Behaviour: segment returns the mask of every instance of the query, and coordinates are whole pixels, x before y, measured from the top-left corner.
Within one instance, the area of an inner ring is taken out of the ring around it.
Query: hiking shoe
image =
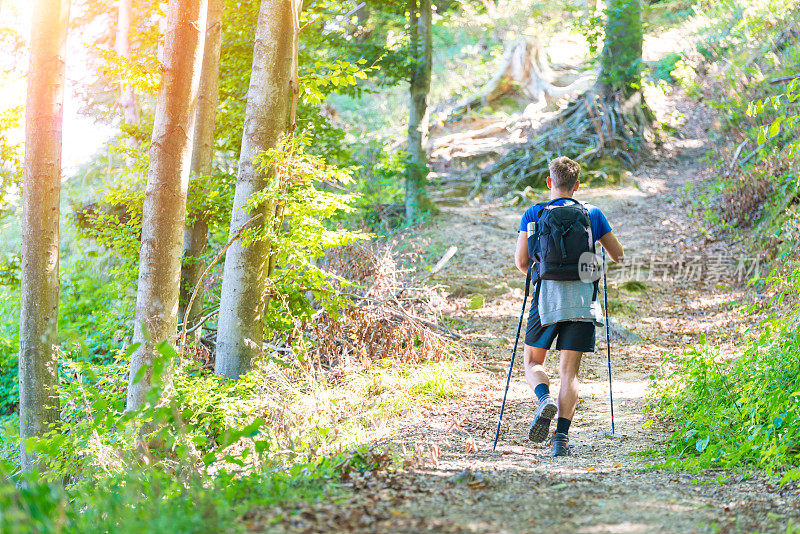
[[[530,427],[528,436],[531,441],[538,443],[544,442],[546,440],[551,422],[557,411],[557,405],[553,398],[548,395],[541,400],[537,409],[535,417]]]
[[[571,449],[570,451],[568,436],[562,433],[554,433],[552,439],[552,457],[569,456],[571,455]]]

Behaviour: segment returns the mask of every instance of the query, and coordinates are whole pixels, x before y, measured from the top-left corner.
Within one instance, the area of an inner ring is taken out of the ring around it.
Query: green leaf
[[[94,402],[93,407],[94,411],[97,412],[105,412],[108,406],[108,403],[106,399],[101,398]]]
[[[476,310],[484,306],[485,302],[483,295],[479,294],[475,294],[477,295],[473,295],[468,306],[468,310]]]
[[[229,454],[224,457],[224,459],[226,462],[234,464],[240,467],[244,467],[246,465],[245,464],[241,459],[230,454]]]
[[[125,350],[123,355],[126,359],[130,359],[130,358],[135,351],[141,346],[140,342],[130,344]]]
[[[778,135],[780,131],[781,125],[785,117],[778,117],[772,124],[769,129],[768,133],[768,137],[771,139]]]
[[[177,357],[177,353],[174,347],[169,343],[164,341],[156,345],[156,350],[164,357],[168,359],[172,359]]]
[[[270,446],[269,441],[265,439],[266,440],[259,440],[255,441],[255,449],[258,454],[261,454],[268,450],[269,450]]]
[[[137,371],[132,381],[132,384],[138,384],[143,379],[149,368],[149,364],[142,364],[140,368]]]
[[[706,436],[705,438],[697,440],[695,444],[695,447],[698,453],[700,453],[704,452],[709,444],[710,440],[710,436]]]
[[[141,331],[144,338],[146,342],[150,342],[151,339],[150,336],[149,330],[144,322],[142,322],[141,327]]]
[[[241,431],[243,436],[249,437],[253,437],[259,433],[260,427],[264,424],[264,420],[262,418],[258,418],[248,425]]]

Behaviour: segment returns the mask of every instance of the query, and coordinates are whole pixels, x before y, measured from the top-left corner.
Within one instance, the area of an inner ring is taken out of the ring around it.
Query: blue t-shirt
[[[612,228],[605,216],[599,208],[589,203],[581,202],[588,211],[590,219],[592,235],[596,241],[612,231]],[[544,208],[544,204],[537,204],[527,209],[522,218],[519,231],[527,231],[528,222],[538,222],[541,212]],[[561,200],[553,204],[559,206],[570,204],[569,200]]]

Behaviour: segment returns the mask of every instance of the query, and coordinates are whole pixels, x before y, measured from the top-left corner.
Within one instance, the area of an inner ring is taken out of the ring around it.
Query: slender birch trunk
[[[19,345],[20,435],[22,439],[41,436],[58,423],[60,414],[58,391],[58,354],[59,232],[63,107],[65,68],[65,49],[69,16],[70,0],[34,0],[26,109],[25,154],[22,194],[23,207],[22,224],[21,301]],[[21,448],[21,468],[27,471],[36,468],[36,458],[23,444]]]
[[[262,0],[257,25],[250,85],[248,91],[244,130],[230,231],[233,236],[247,220],[260,213],[264,215],[253,228],[257,231],[274,222],[276,205],[270,204],[251,211],[245,211],[244,206],[253,194],[269,186],[274,176],[273,172],[262,172],[252,160],[265,150],[275,147],[280,135],[285,132],[289,105],[293,35],[292,0]],[[269,244],[260,239],[246,247],[239,240],[233,244],[227,252],[224,269],[218,330],[215,373],[235,380],[250,369],[253,357],[260,355],[264,331],[263,318],[269,260]]]
[[[214,155],[214,136],[216,112],[219,99],[219,68],[222,33],[222,0],[208,0],[208,12],[202,70],[200,81],[191,166],[191,174],[198,176],[206,176],[211,174]],[[186,317],[186,306],[205,268],[205,262],[202,258],[207,246],[208,218],[203,214],[198,214],[192,224],[186,226],[184,233],[180,292],[178,321],[187,320],[187,328],[194,326],[202,315],[204,291],[200,287],[192,307]],[[197,329],[194,338],[199,341],[203,329]]]
[[[133,411],[142,405],[151,386],[155,344],[166,340],[173,341],[176,334],[182,248],[191,153],[191,136],[194,126],[206,24],[207,0],[169,0],[164,50],[164,68],[157,103],[150,153],[150,163],[143,207],[142,230],[137,297],[133,342],[141,344],[132,356],[126,408]],[[136,381],[137,372],[146,365],[143,377]]]
[[[423,142],[427,132],[427,100],[430,89],[432,60],[432,13],[431,0],[409,0],[409,23],[411,34],[411,49],[415,64],[412,71],[409,90],[410,98],[408,132],[408,159],[406,175],[405,205],[407,220],[413,220],[423,211],[427,210],[430,206],[425,189],[426,178],[428,173],[426,152],[423,147]]]
[[[119,56],[129,60],[131,56],[130,49],[130,31],[133,15],[132,0],[119,0],[118,11],[118,16],[117,33],[115,41],[115,50]],[[121,80],[121,85],[120,104],[123,109],[124,119],[128,124],[140,125],[140,118],[139,111],[133,87]]]

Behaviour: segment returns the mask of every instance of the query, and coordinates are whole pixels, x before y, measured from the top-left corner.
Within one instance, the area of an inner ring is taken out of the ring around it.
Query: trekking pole
[[[523,301],[522,310],[520,316],[516,334],[516,337],[513,349],[502,403],[492,450],[494,453],[498,440],[507,394],[509,387],[519,340],[523,320],[528,297],[527,282],[526,283],[526,289]],[[529,267],[528,276],[528,280],[530,280],[530,269]]]
[[[610,336],[609,322],[607,286],[606,263],[606,256],[605,249],[601,247],[602,251],[603,267],[603,288],[604,300],[605,322],[605,328],[607,347],[607,362],[608,368],[609,390],[610,405],[611,421],[612,435],[615,435],[612,380]]]

